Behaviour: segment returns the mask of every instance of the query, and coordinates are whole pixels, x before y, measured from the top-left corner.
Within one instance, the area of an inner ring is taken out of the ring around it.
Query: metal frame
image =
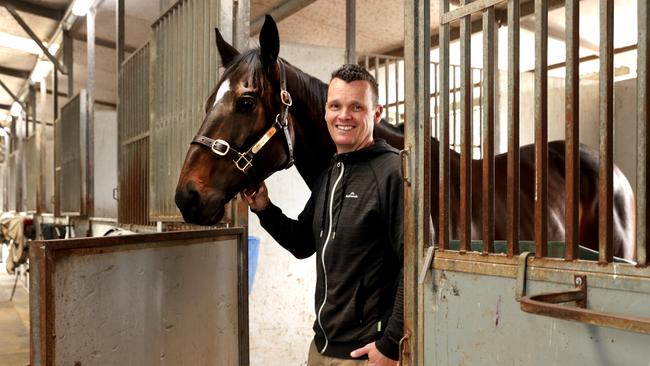
[[[239,228],[225,229],[117,236],[109,237],[40,241],[35,242],[30,247],[30,260],[33,268],[30,278],[31,295],[30,304],[31,327],[30,332],[31,365],[54,365],[55,355],[55,301],[54,274],[59,260],[68,256],[99,254],[109,252],[120,252],[170,246],[189,245],[196,243],[214,242],[216,237],[236,237],[238,244],[238,275],[239,341],[238,339],[240,366],[248,366],[248,276],[247,239],[246,230]]]

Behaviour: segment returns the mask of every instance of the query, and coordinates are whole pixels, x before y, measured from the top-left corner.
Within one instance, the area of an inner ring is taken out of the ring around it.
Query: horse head
[[[291,101],[291,97],[286,90],[283,60],[279,59],[279,36],[277,26],[271,17],[267,16],[259,37],[260,47],[240,53],[223,39],[220,33],[216,28],[216,43],[222,64],[225,70],[205,103],[205,115],[202,125],[191,143],[184,162],[176,189],[175,201],[186,222],[209,226],[220,221],[223,217],[225,204],[235,197],[237,193],[249,189],[256,189],[260,182],[274,172],[290,166],[292,162],[293,142],[292,119],[288,112]]]

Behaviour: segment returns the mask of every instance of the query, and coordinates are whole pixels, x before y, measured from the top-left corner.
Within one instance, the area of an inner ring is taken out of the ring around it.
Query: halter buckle
[[[214,140],[211,146],[211,150],[216,154],[222,156],[224,156],[229,152],[230,148],[229,144],[225,141],[220,139],[215,139],[217,140]],[[216,148],[217,143],[226,147],[225,151],[221,151]]]
[[[248,169],[252,168],[252,159],[248,159],[245,154],[239,154],[239,158],[237,158],[234,162],[237,168],[244,173],[246,173]],[[242,164],[243,162],[243,167],[239,164]]]
[[[287,90],[283,89],[280,92],[281,100],[284,105],[288,107],[292,106],[292,99],[290,94]]]

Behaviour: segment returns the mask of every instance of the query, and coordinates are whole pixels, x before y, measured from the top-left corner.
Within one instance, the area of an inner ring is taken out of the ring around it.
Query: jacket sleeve
[[[297,258],[302,259],[311,256],[316,250],[312,231],[313,211],[313,195],[307,203],[304,209],[296,220],[290,218],[285,215],[280,208],[271,203],[263,210],[257,212],[253,211],[258,217],[262,226],[279,244],[290,252]]]
[[[399,360],[399,343],[403,335],[403,315],[404,293],[403,278],[404,242],[403,237],[404,233],[403,214],[403,183],[398,173],[391,175],[388,179],[384,200],[384,214],[386,218],[389,230],[390,245],[397,259],[397,262],[400,267],[399,274],[397,280],[397,289],[392,313],[388,321],[384,334],[380,339],[376,341],[376,348],[384,355],[395,360]]]

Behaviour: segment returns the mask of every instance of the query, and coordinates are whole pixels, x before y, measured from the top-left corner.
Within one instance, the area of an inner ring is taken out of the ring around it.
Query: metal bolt
[[[575,283],[577,286],[581,286],[583,282],[583,281],[582,277],[576,277],[575,279]]]

